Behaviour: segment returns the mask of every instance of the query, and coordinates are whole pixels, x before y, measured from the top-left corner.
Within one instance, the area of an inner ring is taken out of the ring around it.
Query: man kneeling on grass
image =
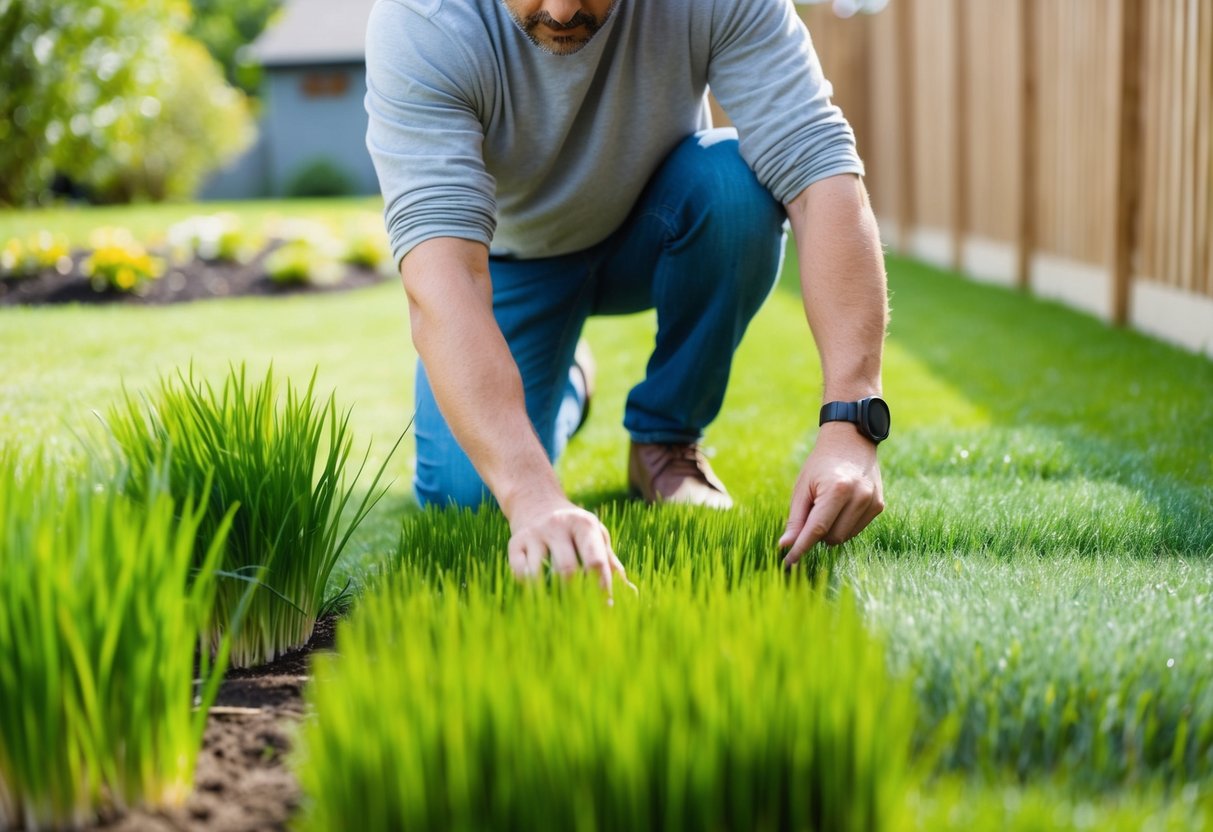
[[[387,226],[409,301],[413,339],[420,357],[416,386],[417,496],[423,503],[477,506],[494,496],[510,522],[509,563],[519,576],[536,575],[548,557],[557,572],[595,571],[607,588],[623,568],[598,517],[568,501],[552,466],[586,411],[591,372],[577,341],[587,316],[657,309],[656,345],[643,379],[628,396],[624,422],[631,439],[628,483],[647,500],[728,508],[732,501],[696,444],[722,405],[734,350],[777,278],[789,218],[799,253],[804,303],[823,366],[825,399],[818,438],[795,484],[786,531],[778,542],[791,565],[817,542],[840,543],[860,532],[884,507],[875,444],[888,433],[888,412],[880,398],[880,364],[887,312],[883,259],[850,127],[829,99],[831,89],[790,0],[379,0],[367,31],[369,143],[385,199]],[[710,130],[704,92],[709,84],[739,130]]]

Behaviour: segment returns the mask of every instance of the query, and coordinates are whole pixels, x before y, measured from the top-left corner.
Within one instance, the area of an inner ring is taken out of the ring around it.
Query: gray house
[[[279,16],[251,47],[253,56],[264,67],[263,108],[258,141],[244,156],[213,177],[203,190],[204,199],[236,199],[282,195],[300,172],[320,161],[341,171],[356,193],[378,193],[378,183],[365,144],[367,120],[363,102],[365,95],[365,32],[374,0],[287,0]]]

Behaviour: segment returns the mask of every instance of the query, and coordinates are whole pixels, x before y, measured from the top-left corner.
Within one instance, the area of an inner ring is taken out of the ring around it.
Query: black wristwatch
[[[886,402],[881,398],[873,396],[854,402],[835,401],[823,405],[820,412],[819,426],[832,421],[845,421],[854,423],[861,434],[876,444],[886,439],[890,433],[891,421],[890,411]]]

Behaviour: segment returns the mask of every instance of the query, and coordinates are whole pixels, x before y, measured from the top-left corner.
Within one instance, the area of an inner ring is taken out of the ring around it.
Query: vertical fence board
[[[1028,286],[1034,267],[1070,264],[1110,279],[1113,317],[1131,319],[1135,282],[1170,291],[1173,304],[1179,292],[1213,301],[1213,0],[893,0],[886,11],[849,20],[833,19],[826,5],[803,9],[841,105],[853,124],[869,170],[868,183],[878,216],[897,225],[901,247],[946,262],[985,254],[1001,246],[1019,284]]]
[[[1119,94],[1119,121],[1118,130],[1114,237],[1112,259],[1113,266],[1111,312],[1114,322],[1123,325],[1128,323],[1133,254],[1136,244],[1140,148],[1140,91],[1142,80],[1142,0],[1123,0],[1120,14]]]
[[[1201,61],[1198,76],[1200,80],[1200,91],[1198,97],[1201,107],[1200,115],[1197,121],[1200,132],[1198,144],[1199,161],[1196,178],[1199,210],[1198,215],[1198,246],[1196,260],[1198,276],[1203,277],[1194,288],[1199,292],[1213,297],[1213,0],[1202,0],[1200,12],[1200,49]]]
[[[1016,256],[1016,286],[1025,290],[1031,283],[1031,255],[1036,243],[1036,207],[1034,203],[1039,156],[1036,145],[1038,133],[1037,126],[1039,104],[1037,64],[1036,0],[1021,0],[1019,55],[1020,61],[1019,71],[1020,79],[1019,95],[1021,128],[1018,136],[1020,144],[1020,173],[1018,233]]]

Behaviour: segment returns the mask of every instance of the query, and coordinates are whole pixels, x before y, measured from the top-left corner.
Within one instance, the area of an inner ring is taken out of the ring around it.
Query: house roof
[[[345,63],[362,63],[365,59],[365,36],[370,13],[376,0],[286,0],[283,9],[266,30],[252,45],[252,54],[255,60],[265,67]]]

